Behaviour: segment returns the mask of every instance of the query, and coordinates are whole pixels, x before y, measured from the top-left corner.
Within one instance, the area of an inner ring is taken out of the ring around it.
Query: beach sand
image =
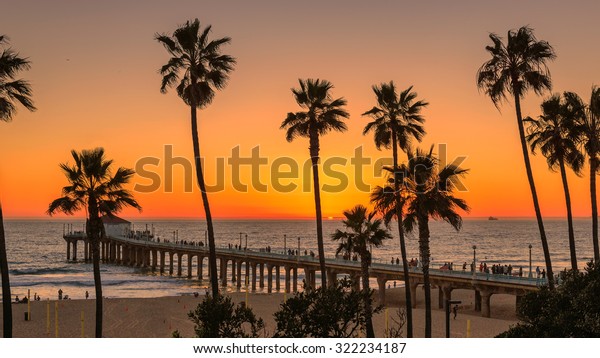
[[[202,296],[197,298],[189,296],[150,298],[117,298],[104,300],[104,337],[171,337],[173,330],[178,330],[183,337],[194,337],[193,324],[187,317],[187,313],[201,301]],[[84,333],[86,337],[94,337],[94,323],[95,301],[91,300],[73,300],[49,301],[50,313],[50,334],[47,333],[47,301],[31,302],[32,321],[24,321],[24,314],[27,310],[27,304],[13,304],[13,337],[55,337],[54,313],[55,303],[58,302],[59,321],[59,337],[81,337],[81,311],[84,315]],[[482,318],[479,312],[473,311],[474,292],[467,290],[454,290],[452,299],[461,300],[456,320],[451,318],[451,337],[466,337],[467,320],[471,320],[471,337],[492,337],[504,331],[517,322],[515,311],[515,297],[508,295],[493,295],[491,301],[491,318]],[[249,304],[256,314],[265,320],[267,336],[271,336],[275,329],[273,314],[279,307],[284,298],[283,293],[264,294],[249,294]],[[432,315],[433,337],[445,337],[445,311],[438,308],[438,289],[432,289],[433,310]],[[415,337],[424,337],[424,303],[423,290],[419,287],[417,297],[417,308],[413,310]],[[386,290],[386,297],[389,317],[395,316],[396,308],[403,304],[404,300],[403,288],[394,288]],[[376,337],[382,337],[385,329],[385,313],[383,312],[374,317]],[[242,292],[228,292],[235,302],[245,301],[246,294]]]

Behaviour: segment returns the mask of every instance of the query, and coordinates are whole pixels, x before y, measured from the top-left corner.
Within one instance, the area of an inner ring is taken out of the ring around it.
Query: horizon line
[[[315,216],[276,217],[272,216],[256,217],[240,216],[238,217],[213,217],[212,220],[249,220],[247,221],[256,220],[288,221],[301,220],[315,220]],[[199,220],[204,221],[205,217],[183,216],[176,216],[172,217],[168,216],[138,217],[125,216],[122,218],[132,221],[145,221],[154,220],[167,221],[171,220],[176,221],[184,221]],[[84,216],[63,216],[59,217],[37,216],[5,216],[4,220],[53,220],[58,221],[81,220],[85,218]],[[494,218],[501,219],[536,219],[536,216],[493,216]],[[466,220],[489,219],[491,216],[466,216],[462,218]],[[343,219],[343,216],[323,216],[323,220],[327,221]],[[548,216],[544,219],[567,219],[563,216]],[[591,219],[591,216],[574,216],[573,219]]]

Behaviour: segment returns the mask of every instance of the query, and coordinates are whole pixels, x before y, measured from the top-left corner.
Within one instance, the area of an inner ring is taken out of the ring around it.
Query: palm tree
[[[479,68],[477,75],[477,84],[479,89],[483,89],[497,108],[506,98],[507,94],[511,94],[514,99],[516,114],[522,149],[527,175],[534,206],[544,254],[549,288],[554,289],[554,280],[549,249],[529,158],[521,110],[521,100],[530,89],[539,95],[545,91],[551,89],[551,78],[547,65],[547,61],[553,60],[556,56],[553,49],[547,41],[537,41],[531,28],[526,26],[518,29],[508,31],[507,41],[503,44],[503,39],[494,33],[489,35],[493,45],[487,45],[486,49],[492,57]]]
[[[404,173],[402,180],[400,209],[396,209],[395,189],[389,185],[382,187],[377,187],[371,195],[371,199],[375,206],[384,213],[385,220],[389,221],[397,211],[406,211],[403,223],[405,232],[411,233],[418,224],[419,236],[419,254],[421,259],[425,293],[426,318],[425,331],[425,337],[431,337],[431,292],[429,274],[430,255],[429,240],[430,236],[429,225],[429,218],[445,220],[457,230],[461,230],[462,220],[456,209],[468,211],[469,207],[464,200],[455,197],[453,192],[460,177],[466,174],[468,171],[451,164],[438,170],[438,159],[433,155],[433,145],[427,153],[418,149],[416,152],[408,151],[408,164],[400,167],[399,172]]]
[[[293,88],[292,91],[296,101],[303,110],[295,113],[290,112],[280,126],[281,129],[287,129],[286,138],[289,143],[298,137],[309,137],[309,150],[312,162],[314,195],[316,209],[317,237],[322,286],[326,288],[326,275],[325,258],[323,242],[322,221],[319,178],[318,170],[319,164],[319,154],[320,148],[319,137],[333,130],[340,132],[346,131],[347,127],[343,120],[349,118],[349,114],[344,108],[347,102],[344,98],[332,99],[330,92],[333,86],[329,81],[317,79],[309,79],[305,80],[299,79],[300,88]]]
[[[197,179],[201,192],[207,225],[209,252],[209,266],[211,287],[213,296],[216,297],[219,293],[216,262],[216,249],[212,218],[203,174],[198,135],[197,108],[203,109],[211,103],[217,90],[223,89],[227,82],[229,74],[233,69],[236,62],[234,58],[221,53],[221,46],[230,43],[231,39],[227,37],[209,41],[210,25],[201,30],[199,19],[188,21],[173,32],[172,36],[165,34],[156,34],[155,39],[164,46],[171,57],[167,63],[160,69],[160,74],[163,76],[160,91],[165,94],[168,88],[175,87],[177,93],[191,110],[191,129]]]
[[[375,338],[372,320],[372,309],[370,300],[369,275],[369,268],[372,262],[372,252],[369,248],[382,246],[385,239],[389,239],[392,237],[385,228],[381,219],[374,219],[375,212],[369,213],[366,207],[358,205],[353,208],[344,212],[345,219],[343,223],[347,230],[345,231],[338,230],[331,236],[334,241],[340,241],[336,254],[343,251],[350,254],[355,253],[359,256],[361,263],[362,282],[365,300],[364,304],[366,315],[366,328],[367,338]]]
[[[29,82],[25,80],[15,78],[19,72],[30,69],[30,63],[27,58],[23,58],[9,47],[5,49],[4,45],[8,44],[8,39],[5,35],[0,35],[0,46],[2,46],[0,57],[0,121],[10,122],[17,110],[16,103],[20,104],[30,111],[35,111],[36,109],[31,98],[32,94],[31,88]],[[11,294],[9,278],[9,274],[1,202],[0,205],[0,275],[2,283],[3,319],[3,334],[5,338],[12,338],[12,321]]]
[[[569,244],[572,270],[577,270],[577,263],[570,193],[566,173],[566,166],[570,167],[579,177],[583,167],[585,158],[579,149],[580,132],[584,113],[583,106],[574,107],[562,101],[560,95],[554,95],[541,104],[542,113],[537,120],[528,117],[523,121],[528,124],[526,139],[530,145],[533,155],[538,148],[546,158],[549,169],[553,171],[560,170],[566,202],[568,225]]]
[[[91,243],[95,289],[96,305],[96,328],[95,335],[97,339],[102,337],[103,300],[102,295],[102,288],[100,272],[100,253],[99,246],[103,233],[103,225],[99,215],[113,215],[128,206],[141,210],[140,206],[129,191],[123,188],[129,181],[135,173],[132,169],[119,167],[113,175],[112,168],[113,161],[105,158],[103,147],[90,150],[84,150],[80,152],[73,150],[71,152],[75,165],[64,163],[59,166],[65,175],[69,184],[62,188],[62,197],[55,200],[50,204],[47,213],[51,216],[59,212],[71,215],[81,210],[86,210],[86,234]]]
[[[363,131],[363,136],[373,130],[375,145],[379,151],[382,147],[387,149],[392,148],[394,173],[398,170],[398,145],[403,152],[408,150],[413,139],[420,142],[425,133],[423,126],[424,119],[419,112],[429,104],[423,100],[415,101],[417,94],[412,91],[412,85],[398,95],[394,82],[390,80],[389,84],[384,82],[379,86],[373,86],[373,90],[376,96],[378,105],[363,114],[371,117],[373,121],[367,124]],[[402,229],[402,212],[398,211],[395,215],[397,219],[402,262],[405,281],[408,277],[408,264],[405,243],[404,233]],[[413,335],[412,318],[412,309],[410,285],[405,285],[407,337],[411,339]],[[399,183],[395,182],[395,194],[400,192]],[[400,196],[396,196],[397,203],[395,207],[400,209]]]
[[[585,112],[583,125],[582,140],[584,145],[584,149],[588,157],[590,169],[590,186],[592,217],[592,235],[594,255],[594,261],[600,261],[600,249],[598,239],[598,212],[596,194],[596,176],[599,170],[600,140],[600,88],[593,85],[589,104]],[[565,98],[567,101],[571,100],[576,106],[581,107],[585,106],[580,98],[575,93],[565,92]]]

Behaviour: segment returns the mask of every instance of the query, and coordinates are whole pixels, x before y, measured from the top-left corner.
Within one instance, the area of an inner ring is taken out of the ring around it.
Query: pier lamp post
[[[244,251],[246,251],[248,247],[248,234],[245,234],[245,244]]]
[[[297,256],[297,260],[299,263],[300,251],[300,237],[298,237],[298,245]]]
[[[477,278],[476,277],[476,272],[477,268],[476,261],[476,245],[474,245],[472,246],[473,250],[473,279]]]
[[[287,254],[287,238],[285,233],[284,236],[284,254]]]
[[[239,238],[239,247],[241,250],[242,240],[242,234],[244,233],[240,232],[239,235],[240,235]]]
[[[533,245],[529,244],[529,273],[528,277],[531,278],[532,278],[532,246]]]

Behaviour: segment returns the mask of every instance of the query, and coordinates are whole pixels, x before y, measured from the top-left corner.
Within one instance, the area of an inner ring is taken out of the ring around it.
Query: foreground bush
[[[577,337],[581,338],[592,337],[600,337],[600,305],[597,300],[600,296],[600,263],[593,264],[589,263],[584,272],[573,271],[563,272],[563,282],[553,291],[543,286],[539,291],[530,293],[524,297],[518,308],[518,316],[522,322],[512,327],[497,337],[522,338],[520,337],[542,338]]]
[[[368,316],[365,306],[366,301],[372,302],[372,289],[368,292],[351,290],[352,283],[345,279],[337,282],[336,286],[328,288],[308,289],[296,294],[281,305],[281,309],[274,314],[276,325],[275,337],[287,337],[291,338],[312,337],[320,338],[331,337],[356,337],[360,333],[365,334],[366,321]],[[373,313],[381,312],[382,306],[374,308]]]
[[[260,331],[264,329],[264,323],[262,319],[256,317],[252,310],[243,303],[236,305],[232,302],[231,298],[221,295],[214,297],[207,293],[203,301],[199,303],[195,310],[188,313],[189,318],[195,323],[195,331],[196,337],[203,338],[251,338],[260,336]]]

